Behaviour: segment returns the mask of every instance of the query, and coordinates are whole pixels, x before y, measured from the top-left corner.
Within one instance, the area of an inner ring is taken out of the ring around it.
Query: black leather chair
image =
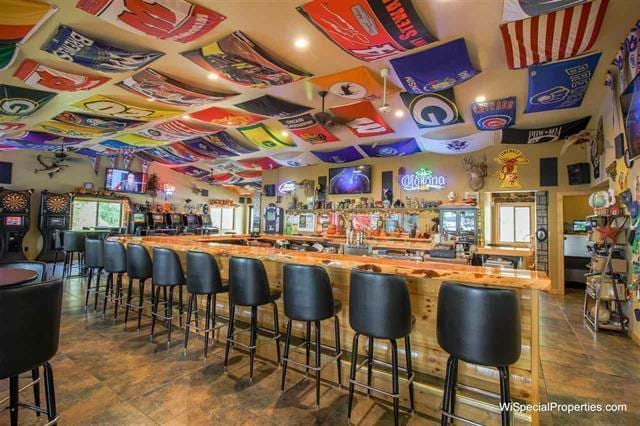
[[[65,252],[65,259],[63,269],[63,278],[66,277],[71,276],[75,256],[77,257],[78,275],[82,275],[82,270],[85,247],[85,233],[74,231],[63,231],[62,238],[63,248]]]
[[[0,262],[0,268],[14,268],[25,269],[33,271],[37,273],[37,277],[32,282],[40,282],[46,280],[46,270],[47,266],[46,263],[38,261],[10,261],[8,262]]]
[[[0,340],[0,379],[9,378],[10,408],[10,420],[12,426],[18,424],[18,407],[30,408],[38,413],[46,413],[50,424],[57,421],[57,416],[52,368],[49,361],[56,353],[58,348],[63,287],[61,279],[41,283],[13,286],[0,289]],[[47,410],[39,407],[39,396],[35,399],[36,406],[19,402],[19,375],[24,372],[38,370],[40,366],[44,366],[44,381]]]
[[[399,275],[378,273],[353,269],[350,274],[349,318],[351,327],[355,332],[353,340],[349,393],[348,416],[350,420],[355,385],[366,388],[368,394],[372,391],[385,394],[393,399],[395,425],[399,424],[399,370],[405,370],[399,367],[398,358],[397,339],[404,339],[406,359],[406,370],[409,390],[410,408],[414,411],[414,389],[413,385],[414,375],[412,368],[410,340],[410,334],[416,321],[411,312],[411,306],[409,292],[405,279]],[[392,393],[371,386],[373,363],[386,364],[373,358],[374,350],[374,339],[384,339],[390,342],[391,349]],[[360,335],[368,336],[368,350],[366,362],[367,367],[367,385],[355,381],[358,368],[358,344]]]
[[[284,264],[284,314],[288,318],[283,360],[283,367],[281,388],[284,392],[288,362],[303,366],[308,374],[309,369],[315,371],[316,377],[316,406],[319,407],[320,401],[321,344],[321,330],[320,321],[334,317],[335,337],[335,347],[333,357],[337,361],[338,382],[341,386],[341,365],[340,332],[338,314],[342,307],[340,301],[334,300],[330,281],[326,270],[319,266],[291,264]],[[304,321],[306,325],[306,363],[303,364],[289,359],[290,345],[293,321]],[[311,328],[312,321],[315,327],[315,366],[310,366]]]
[[[167,344],[170,344],[172,327],[173,313],[174,290],[177,285],[179,292],[179,313],[180,327],[182,323],[183,309],[182,288],[185,282],[184,272],[179,258],[177,253],[171,249],[154,247],[153,252],[153,276],[152,281],[155,288],[155,294],[153,298],[152,320],[151,331],[151,339],[153,339],[156,320],[158,317],[167,322],[168,332],[168,337]],[[163,316],[158,313],[160,289],[163,289],[165,296],[165,315]],[[166,293],[168,288],[169,292],[168,299]]]
[[[455,404],[458,361],[462,360],[468,363],[498,368],[500,377],[500,401],[506,405],[510,401],[509,390],[509,371],[508,366],[518,361],[521,351],[521,325],[518,293],[514,290],[484,287],[477,287],[451,282],[444,282],[440,289],[438,299],[437,332],[438,343],[449,355],[446,373],[441,422],[445,425],[454,419],[461,420],[455,413]],[[506,410],[501,412],[503,425],[510,425],[510,412]]]
[[[186,278],[187,289],[190,295],[187,314],[184,344],[184,350],[187,351],[190,330],[193,326],[198,331],[198,306],[197,295],[206,295],[205,323],[204,334],[204,357],[206,360],[208,354],[209,332],[216,341],[214,334],[216,327],[216,294],[225,293],[229,291],[229,286],[224,284],[221,279],[219,267],[214,257],[208,253],[193,251],[188,251],[186,258],[187,267]],[[192,316],[195,310],[196,317],[196,325],[192,326]]]
[[[250,365],[249,382],[253,381],[253,368],[258,330],[271,334],[271,338],[275,340],[277,353],[277,361],[280,365],[280,336],[277,304],[274,302],[282,296],[280,291],[270,289],[268,279],[262,261],[258,259],[231,256],[229,263],[229,291],[230,311],[228,333],[225,348],[225,354],[224,367],[228,365],[228,356],[231,343],[249,348]],[[250,341],[249,346],[239,342],[235,339],[234,321],[235,317],[235,310],[236,306],[246,306],[251,308]],[[274,311],[274,330],[267,330],[259,328],[257,324],[257,307],[272,303]]]
[[[52,232],[52,237],[54,245],[54,255],[53,264],[52,277],[56,277],[55,276],[56,267],[58,262],[58,256],[60,253],[64,253],[64,248],[62,242],[62,230],[57,229]],[[63,273],[64,275],[64,268]]]
[[[88,310],[89,297],[91,292],[95,292],[94,309],[97,309],[98,298],[100,289],[100,281],[102,272],[104,265],[103,256],[104,258],[104,253],[103,240],[99,239],[91,239],[87,238],[85,241],[85,266],[88,271],[88,279],[85,294],[85,310]],[[96,287],[92,291],[91,286],[94,272],[96,276]]]
[[[117,241],[104,241],[104,255],[103,257],[104,271],[108,274],[104,297],[103,308],[103,316],[106,312],[107,304],[110,300],[114,306],[114,320],[117,320],[118,308],[122,300],[122,275],[127,272],[127,262],[126,249],[124,245]],[[114,274],[116,275],[115,284],[114,289]]]
[[[145,247],[139,244],[128,243],[126,251],[127,253],[127,270],[128,282],[127,297],[125,305],[125,316],[124,323],[126,327],[130,309],[132,309],[138,312],[137,325],[138,332],[141,327],[141,321],[143,308],[145,281],[153,276],[153,263],[149,254]],[[138,280],[138,305],[132,304],[132,288],[134,279]],[[153,307],[153,295],[154,291],[152,282],[151,299]]]

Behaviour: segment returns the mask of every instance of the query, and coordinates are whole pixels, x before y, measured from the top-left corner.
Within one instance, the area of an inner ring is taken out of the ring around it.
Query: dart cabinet
[[[41,192],[38,227],[42,235],[44,241],[41,252],[37,255],[37,260],[46,262],[50,262],[54,260],[55,248],[54,232],[58,231],[69,230],[71,219],[71,194],[67,193],[52,193],[45,190]]]
[[[6,261],[25,260],[22,247],[24,236],[29,231],[31,196],[34,190],[13,191],[0,187],[0,261]]]

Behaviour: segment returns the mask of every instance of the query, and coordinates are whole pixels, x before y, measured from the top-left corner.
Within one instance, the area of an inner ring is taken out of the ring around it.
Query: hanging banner
[[[209,159],[226,158],[237,156],[237,154],[219,146],[215,144],[204,138],[195,138],[183,142],[184,145],[190,150],[200,155]]]
[[[107,139],[91,147],[93,149],[100,152],[107,153],[117,153],[122,152],[128,150],[136,152],[149,148],[144,146],[136,146],[128,144],[118,140],[111,139]]]
[[[309,107],[293,103],[268,95],[263,95],[263,96],[234,105],[234,106],[250,113],[276,118],[285,118],[305,113],[311,109]]]
[[[165,145],[161,147],[161,149],[175,156],[182,158],[191,162],[198,161],[204,159],[209,159],[209,157],[205,155],[201,155],[195,151],[191,150],[185,145],[180,142],[176,142],[169,145]]]
[[[346,121],[345,125],[350,129],[352,133],[358,137],[363,137],[378,136],[393,133],[393,129],[379,116],[376,110],[369,101],[362,101],[351,104],[330,108],[330,111],[340,120]]]
[[[223,78],[237,84],[259,88],[287,84],[312,75],[280,62],[269,55],[240,31],[236,31],[218,41],[198,49],[182,53],[182,55],[207,71],[214,72]]]
[[[248,169],[244,166],[235,161],[230,160],[222,163],[213,164],[211,165],[212,169],[218,172],[223,173],[232,173],[234,174]]]
[[[18,53],[18,45],[0,45],[0,71],[6,70],[8,68],[12,65],[16,58]],[[0,149],[5,150],[10,150],[13,148],[5,149],[0,146]]]
[[[324,76],[310,78],[311,82],[322,89],[341,97],[354,100],[367,100],[371,101],[383,98],[384,90],[383,82],[367,68],[364,65],[344,71]],[[400,90],[389,82],[387,82],[386,93],[389,95],[396,93]]]
[[[550,13],[551,12],[573,6],[590,1],[588,0],[548,0],[544,1],[532,0],[504,0],[503,5],[503,10],[502,21],[506,22],[524,19],[530,17],[537,16]]]
[[[297,117],[287,118],[279,120],[283,125],[295,135],[304,141],[311,144],[318,144],[338,141],[338,139],[324,127],[317,122],[311,114],[305,114]]]
[[[114,168],[116,167],[116,164],[118,156],[116,155],[108,155],[107,158],[109,162],[111,167]]]
[[[465,154],[480,150],[493,145],[495,140],[495,132],[479,132],[471,135],[450,139],[433,139],[423,136],[419,138],[418,143],[422,151],[427,152],[431,152],[441,154]]]
[[[33,128],[34,130],[47,132],[55,135],[90,139],[93,138],[102,137],[114,134],[115,132],[111,130],[106,130],[98,128],[82,127],[53,120],[49,120],[41,123],[37,126]]]
[[[125,169],[129,169],[129,164],[130,164],[133,157],[133,155],[131,151],[127,151],[122,154],[124,167]]]
[[[16,132],[25,128],[27,126],[23,123],[16,123],[4,122],[0,122],[0,136],[4,136],[9,133]]]
[[[259,151],[259,148],[255,146],[250,144],[246,144],[242,143],[234,138],[226,132],[222,131],[215,134],[201,137],[211,143],[225,150],[230,150],[238,154],[247,154]]]
[[[13,75],[28,85],[37,89],[51,90],[65,92],[69,92],[86,90],[90,90],[100,86],[111,79],[104,77],[92,76],[63,72],[41,64],[35,61],[27,59],[23,62]]]
[[[49,42],[42,47],[42,49],[61,58],[95,70],[110,73],[117,73],[138,70],[164,55],[164,53],[151,51],[140,51],[136,52],[118,48],[99,41],[93,40],[75,31],[68,26],[60,25],[57,32]]]
[[[160,147],[154,147],[141,152],[143,153],[154,161],[160,163],[168,165],[183,165],[197,160],[189,160],[181,157],[171,152],[165,150]]]
[[[509,97],[496,100],[471,104],[471,111],[473,120],[478,130],[483,130],[487,131],[498,130],[515,125],[516,123],[516,97]]]
[[[269,157],[262,157],[260,158],[246,159],[242,160],[238,160],[238,163],[246,168],[256,170],[269,170],[281,167],[278,163]]]
[[[256,145],[264,149],[278,149],[288,147],[297,146],[293,142],[285,140],[276,136],[266,127],[260,123],[252,126],[238,128],[237,130],[251,142]]]
[[[364,158],[356,148],[352,146],[332,151],[312,151],[310,152],[320,160],[327,163],[346,163],[355,161]]]
[[[98,116],[76,112],[65,111],[52,118],[53,120],[72,125],[85,128],[100,129],[106,131],[121,131],[145,123],[141,121],[104,117]]]
[[[171,141],[152,139],[154,138],[148,138],[132,133],[126,133],[118,136],[117,139],[127,144],[138,147],[153,147],[167,145],[172,142]]]
[[[237,173],[238,176],[249,182],[252,181],[260,181],[262,176],[262,171],[254,171],[248,170],[250,171],[242,171]]]
[[[368,62],[377,60],[401,53],[433,42],[437,39],[431,35],[420,19],[410,0],[383,1],[375,0],[314,0],[296,9],[327,37],[344,50],[359,59]]]
[[[200,168],[193,166],[188,165],[186,166],[181,166],[172,168],[172,170],[177,172],[197,179],[201,179],[209,174],[209,172]]]
[[[194,123],[190,123],[182,120],[174,120],[161,123],[136,131],[135,133],[143,137],[160,140],[169,141],[179,141],[189,139],[203,135],[212,134],[218,132],[221,128],[217,128],[202,126]]]
[[[531,129],[522,129],[508,128],[502,130],[502,144],[532,144],[553,142],[565,139],[586,129],[591,117],[589,116],[574,121],[551,127]]]
[[[495,160],[501,168],[495,173],[501,182],[501,188],[518,189],[522,187],[518,181],[519,171],[519,166],[522,165],[529,164],[529,162],[521,151],[516,149],[508,149],[501,152],[495,159]]]
[[[368,157],[386,157],[405,156],[415,154],[421,152],[421,150],[415,138],[409,138],[409,139],[388,143],[379,143],[371,145],[360,144],[359,147]]]
[[[182,107],[201,106],[225,99],[237,95],[237,93],[230,93],[207,90],[195,87],[186,83],[181,82],[150,68],[147,68],[116,84],[119,87],[130,92],[165,104]]]
[[[616,54],[612,63],[619,70],[619,84],[618,91],[622,93],[640,71],[640,18],[631,30],[627,35]]]
[[[414,121],[419,128],[433,128],[452,125],[464,122],[455,103],[455,98],[453,89],[448,89],[438,93],[430,93],[415,95],[404,92],[400,93],[401,98]]]
[[[124,119],[149,121],[159,119],[169,118],[182,113],[182,111],[176,110],[169,110],[136,106],[129,104],[101,95],[96,95],[72,105],[76,108],[81,109],[100,115]]]
[[[527,105],[524,112],[528,113],[579,107],[587,90],[601,54],[600,52],[571,59],[548,63],[534,65],[529,68],[529,91]]]
[[[464,39],[460,38],[420,52],[391,60],[390,62],[404,87],[408,93],[415,94],[438,92],[452,87],[470,79],[479,73],[471,64]]]
[[[0,121],[9,121],[23,118],[30,115],[38,110],[57,95],[51,92],[24,88],[4,84],[0,84]]]
[[[504,44],[508,68],[513,69],[523,68],[534,64],[559,60],[575,56],[589,51],[597,39],[602,24],[609,0],[594,0],[587,3],[555,11],[539,16],[502,24],[500,28]]]
[[[198,39],[213,29],[226,18],[222,15],[198,5],[181,0],[79,0],[76,7],[117,26],[141,35],[147,35],[159,39],[187,43]]]
[[[96,176],[98,175],[100,165],[100,161],[101,157],[98,155],[92,155],[94,156],[89,156],[89,159],[92,166],[93,171]]]
[[[315,164],[318,164],[318,159],[310,153],[306,152],[288,152],[284,153],[278,154],[273,157],[276,162],[283,166],[288,167],[303,167]]]
[[[265,120],[265,118],[260,116],[230,109],[217,107],[212,107],[189,114],[192,118],[212,124],[229,127],[233,127],[250,125]]]
[[[33,150],[48,151],[55,151],[60,149],[61,144],[59,143],[52,144],[46,143],[41,143],[24,141],[13,139],[4,139],[0,145],[0,150],[27,149]],[[69,143],[64,145],[74,145],[81,142],[75,143]]]
[[[223,183],[227,184],[231,184],[239,181],[241,178],[231,173],[224,173],[222,174],[208,175],[202,178],[201,180],[210,184],[221,184]]]
[[[141,163],[141,169],[143,173],[147,173],[147,172],[149,168],[150,163],[148,161],[144,160],[142,160]]]
[[[87,139],[83,138],[63,137],[49,133],[32,131],[27,131],[17,136],[12,137],[11,139],[16,140],[20,140],[26,142],[40,144],[56,144],[58,145],[63,143],[69,145],[76,144],[87,141]]]

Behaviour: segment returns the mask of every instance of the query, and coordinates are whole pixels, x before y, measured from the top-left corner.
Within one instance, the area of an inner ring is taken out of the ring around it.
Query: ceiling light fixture
[[[281,135],[284,137],[288,137],[289,135],[289,133],[287,131],[283,130],[282,132],[281,130]]]
[[[480,96],[476,97],[475,101],[478,103],[484,102],[486,101],[486,97],[484,96]]]
[[[309,42],[306,38],[300,37],[294,40],[294,46],[299,49],[304,49],[309,46]]]
[[[209,73],[208,75],[208,79],[213,80],[217,80],[219,77],[217,73]]]
[[[183,119],[188,120],[191,118],[190,115],[186,114],[182,116]]]
[[[147,98],[146,100],[149,102],[153,102],[154,100],[154,98]]]
[[[394,114],[396,117],[400,118],[404,116],[404,111],[399,109],[395,111]]]

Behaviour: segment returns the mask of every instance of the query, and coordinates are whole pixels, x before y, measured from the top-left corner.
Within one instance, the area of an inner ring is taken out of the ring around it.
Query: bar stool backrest
[[[8,262],[0,262],[0,268],[14,268],[25,269],[33,271],[38,274],[37,278],[33,281],[34,283],[44,281],[46,278],[46,263],[38,261],[12,261]]]
[[[63,244],[63,247],[66,252],[80,252],[84,251],[85,245],[85,233],[81,232],[73,231],[63,231],[63,236],[62,240]]]
[[[153,252],[153,282],[155,285],[166,286],[172,286],[182,284],[184,283],[184,272],[179,258],[176,252],[170,249],[154,247]]]
[[[477,287],[454,282],[444,282],[439,290],[437,322],[437,337],[439,345],[449,354],[467,362],[480,365],[499,367],[511,365],[519,359],[521,351],[521,328],[519,298],[516,290],[485,287]]]
[[[413,323],[412,319],[410,297],[405,279],[399,275],[379,273],[352,269],[350,279],[349,314],[350,326],[357,332],[374,338],[395,339],[406,337],[411,333]]]
[[[40,283],[14,286],[0,289],[0,350],[0,379],[11,377],[36,368],[52,358],[58,350],[62,297],[62,279],[57,279]]]
[[[123,273],[127,271],[127,261],[126,250],[123,244],[117,241],[104,241],[104,271],[108,273]]]
[[[85,265],[89,268],[102,268],[104,265],[104,246],[103,248],[104,241],[100,239],[91,239],[87,238],[85,241]]]
[[[222,282],[218,265],[215,258],[209,253],[193,251],[187,251],[186,262],[187,267],[186,280],[187,290],[193,294],[212,294],[221,292],[222,288]]]
[[[152,277],[153,271],[153,263],[150,254],[143,245],[130,243],[127,246],[127,274],[130,279],[134,279],[145,280]]]
[[[270,302],[270,292],[268,280],[262,261],[258,259],[232,256],[229,262],[229,292],[230,302],[235,305],[246,306],[259,306]]]
[[[285,315],[293,320],[302,321],[315,321],[327,319],[333,317],[335,313],[334,308],[334,301],[329,277],[325,269],[319,266],[311,265],[289,264],[284,264],[284,277],[283,281],[284,289],[284,309]]]

